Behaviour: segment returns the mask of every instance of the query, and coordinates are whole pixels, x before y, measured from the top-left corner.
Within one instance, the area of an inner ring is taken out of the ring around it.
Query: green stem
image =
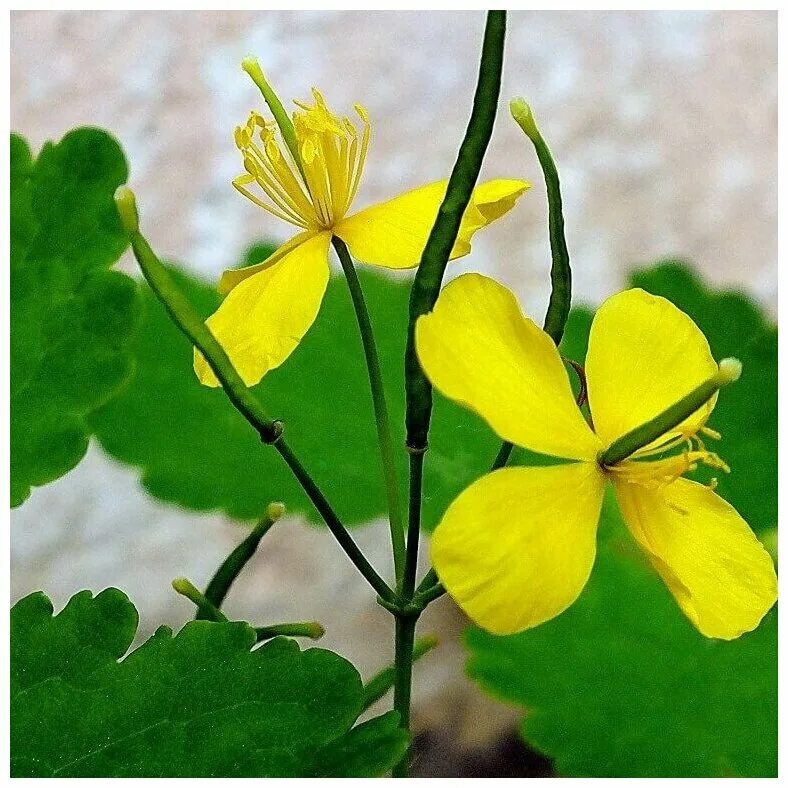
[[[381,598],[389,602],[395,602],[395,594],[372,566],[347,531],[320,490],[289,447],[281,438],[274,446],[289,467],[320,514],[329,529],[352,562]]]
[[[393,707],[399,714],[401,727],[410,733],[410,720],[413,658],[415,630],[417,619],[417,615],[405,616],[397,615],[395,621],[395,653],[394,676],[394,698]],[[392,777],[408,777],[410,766],[410,746],[404,757],[394,768],[392,772]]]
[[[558,346],[562,338],[571,307],[572,277],[570,259],[566,242],[559,175],[552,155],[536,124],[529,106],[523,99],[514,99],[510,104],[512,116],[533,144],[542,170],[547,192],[549,235],[552,261],[551,266],[551,292],[548,307],[543,326],[544,330]],[[504,441],[491,469],[496,470],[505,466],[509,460],[513,445]]]
[[[571,307],[571,288],[572,278],[569,254],[565,238],[564,223],[559,175],[552,155],[536,124],[529,106],[523,99],[515,99],[509,104],[514,119],[532,142],[542,169],[547,192],[549,220],[549,235],[552,259],[551,272],[551,293],[543,329],[554,341],[556,345],[560,344]]]
[[[400,582],[403,575],[405,552],[405,537],[399,497],[399,486],[396,471],[393,442],[379,359],[373,331],[362,288],[346,245],[339,237],[333,236],[332,241],[344,271],[359,326],[366,362],[372,399],[387,499],[396,580]]]
[[[413,604],[422,609],[446,593],[445,589],[439,581],[436,584],[426,588],[415,595],[413,599]]]
[[[310,638],[316,640],[321,638],[325,633],[323,626],[318,622],[312,621],[310,622],[303,622],[285,623],[273,625],[256,627],[257,642],[259,642],[279,636],[300,637]]]
[[[257,60],[252,57],[247,57],[242,62],[242,68],[250,77],[260,90],[281,132],[284,141],[305,182],[305,178],[298,143],[293,124],[276,93],[268,82]]]
[[[255,397],[245,385],[221,346],[177,286],[164,265],[160,261],[138,229],[138,214],[133,193],[127,186],[121,186],[116,192],[115,198],[121,220],[130,237],[135,256],[146,279],[176,325],[202,353],[224,389],[225,393],[236,408],[258,432],[263,442],[272,444],[289,467],[332,533],[351,561],[383,600],[392,603],[396,600],[394,593],[367,560],[350,535],[319,488],[282,437],[282,425],[267,418]]]
[[[741,372],[741,363],[735,359],[722,359],[717,372],[694,390],[651,420],[635,428],[617,440],[599,456],[599,463],[604,466],[611,466],[627,458],[639,449],[649,445],[663,436],[688,418],[706,403],[722,387],[738,379]]]
[[[220,608],[232,584],[256,551],[262,539],[281,516],[284,510],[283,503],[271,503],[268,507],[265,515],[242,542],[231,552],[216,572],[206,588],[205,595],[206,599],[218,608]],[[196,618],[204,618],[200,610]]]
[[[204,323],[195,312],[170,275],[139,231],[130,232],[131,243],[136,258],[145,277],[154,293],[166,309],[173,321],[203,355],[222,384],[226,395],[235,407],[254,428],[264,443],[274,443],[281,435],[281,425],[268,418],[258,401],[243,382],[224,350]]]
[[[391,664],[369,680],[364,687],[364,697],[362,709],[367,710],[371,705],[379,700],[394,686],[396,675],[395,665]],[[413,647],[412,661],[413,665],[426,654],[437,646],[439,640],[434,636],[428,635],[416,640]]]
[[[409,454],[410,479],[409,502],[409,516],[405,566],[402,585],[402,598],[408,602],[413,596],[418,559],[418,551],[420,534],[423,481],[424,452],[414,452]]]
[[[418,318],[432,310],[438,296],[446,266],[457,237],[463,216],[471,198],[493,130],[500,89],[506,21],[506,11],[488,11],[478,77],[470,120],[447,186],[447,191],[428,239],[411,289],[407,344],[405,361],[406,397],[406,443],[413,450],[422,451],[426,450],[432,406],[432,389],[420,366],[415,349],[415,325]]]
[[[470,120],[448,183],[446,193],[422,254],[410,294],[408,331],[405,358],[406,419],[406,444],[411,452],[411,461],[408,540],[402,590],[406,601],[412,595],[417,559],[422,490],[423,455],[427,448],[432,406],[432,389],[419,363],[415,349],[415,325],[420,316],[432,310],[438,297],[446,266],[458,234],[463,216],[471,198],[493,130],[500,90],[506,22],[506,11],[489,11],[487,15],[477,84]],[[395,631],[395,668],[394,707],[400,714],[400,724],[405,730],[410,731],[410,706],[413,642],[417,616],[397,615]],[[406,777],[409,772],[409,753],[393,770],[394,777]]]
[[[416,589],[416,596],[439,582],[437,574],[434,568],[430,568]]]
[[[190,582],[187,578],[178,578],[172,581],[172,587],[179,594],[193,602],[197,608],[198,612],[197,619],[206,620],[217,622],[228,622],[227,617]]]

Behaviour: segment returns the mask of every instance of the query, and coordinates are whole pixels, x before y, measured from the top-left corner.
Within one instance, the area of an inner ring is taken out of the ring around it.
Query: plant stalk
[[[271,503],[267,508],[266,514],[239,545],[234,549],[221,565],[214,575],[205,590],[205,598],[217,608],[220,608],[232,584],[256,551],[262,539],[268,532],[284,511],[284,505],[280,503]],[[202,611],[198,610],[197,619],[203,618]]]
[[[115,200],[123,223],[129,235],[137,262],[154,293],[164,306],[175,324],[203,355],[223,387],[225,393],[236,408],[257,431],[262,441],[273,445],[291,470],[347,556],[383,600],[392,603],[396,601],[394,592],[375,570],[358,547],[322,492],[282,437],[282,424],[268,418],[254,395],[244,383],[224,350],[183,294],[139,230],[136,202],[132,191],[125,185],[116,190]]]
[[[395,619],[395,634],[394,697],[393,707],[399,714],[401,727],[410,732],[410,721],[413,657],[415,630],[417,619],[416,615],[403,616],[398,614]],[[392,772],[392,777],[409,777],[411,750],[410,746],[404,757],[394,768]]]
[[[396,470],[393,443],[380,363],[370,318],[360,281],[346,245],[339,237],[333,236],[332,242],[341,263],[350,292],[360,331],[366,362],[371,392],[388,507],[389,523],[396,580],[399,585],[402,581],[406,550],[404,529],[399,496],[399,487]]]

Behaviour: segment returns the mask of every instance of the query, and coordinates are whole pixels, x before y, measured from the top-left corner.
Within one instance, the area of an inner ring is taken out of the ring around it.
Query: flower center
[[[705,426],[700,426],[697,432],[689,434],[682,433],[657,444],[644,447],[626,459],[610,466],[605,466],[606,471],[628,482],[651,488],[661,488],[671,483],[688,471],[695,471],[700,464],[729,474],[731,468],[715,453],[708,450],[698,433],[716,440],[721,439],[721,434]],[[668,456],[659,456],[678,448],[682,450],[678,453]],[[712,478],[710,482],[712,489],[717,486],[717,478]]]
[[[354,107],[364,127],[360,133],[349,118],[336,116],[329,109],[319,91],[313,88],[314,106],[295,101],[300,110],[293,113],[293,125],[301,161],[296,163],[284,145],[284,151],[278,140],[279,130],[274,121],[267,121],[256,112],[252,112],[245,126],[236,128],[235,141],[242,155],[247,174],[233,180],[234,187],[258,206],[278,217],[305,230],[329,230],[345,216],[356,194],[363,171],[370,138],[370,123],[366,110],[359,104]],[[254,183],[263,193],[259,196],[247,188]]]

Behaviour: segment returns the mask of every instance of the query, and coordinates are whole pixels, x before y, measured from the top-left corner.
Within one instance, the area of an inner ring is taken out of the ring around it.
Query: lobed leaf
[[[90,592],[79,592],[56,617],[49,600],[40,592],[20,600],[11,611],[11,770],[13,776],[120,777],[381,776],[403,756],[408,738],[391,713],[354,727],[363,705],[363,688],[356,668],[337,654],[320,648],[301,651],[295,641],[279,637],[254,650],[255,631],[245,623],[190,622],[175,635],[165,626],[119,662],[132,642],[137,624],[137,611],[122,592],[111,588],[93,597]]]
[[[77,464],[86,451],[90,433],[85,417],[112,396],[131,374],[133,364],[127,346],[139,320],[139,296],[135,282],[121,273],[107,270],[126,248],[126,237],[118,221],[112,197],[116,187],[127,179],[127,164],[117,141],[99,129],[81,128],[68,133],[58,144],[46,143],[35,161],[26,142],[17,135],[11,135],[10,196],[11,238],[11,504],[16,507],[28,497],[31,486],[41,486],[63,475]]]

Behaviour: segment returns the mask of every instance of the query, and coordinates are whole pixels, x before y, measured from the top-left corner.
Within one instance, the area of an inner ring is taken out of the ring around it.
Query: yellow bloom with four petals
[[[613,442],[657,416],[719,372],[704,336],[692,320],[667,300],[634,288],[609,298],[597,312],[591,329],[586,365],[587,390],[593,430],[576,404],[564,364],[553,341],[530,320],[524,317],[512,292],[487,277],[468,273],[445,286],[432,313],[418,319],[415,345],[425,373],[438,391],[478,413],[504,441],[572,462],[548,467],[513,467],[496,470],[473,483],[451,504],[432,537],[432,562],[445,589],[477,624],[493,633],[508,634],[530,628],[558,615],[576,600],[587,581],[595,559],[596,533],[606,482],[611,481],[626,525],[691,622],[706,636],[730,640],[755,628],[776,600],[777,586],[773,562],[738,512],[709,487],[681,476],[699,462],[726,470],[724,463],[705,447],[699,435],[719,436],[705,426],[717,396],[659,439],[608,468],[598,458]]]
[[[253,112],[245,126],[236,129],[235,140],[247,172],[233,180],[234,187],[260,208],[298,228],[299,232],[263,263],[223,273],[218,289],[229,294],[207,323],[247,385],[256,384],[268,371],[279,366],[293,351],[316,318],[329,280],[328,250],[333,235],[342,239],[359,262],[395,269],[405,269],[417,266],[447,187],[447,181],[436,182],[348,216],[361,181],[370,141],[370,122],[366,109],[356,104],[357,123],[334,114],[318,91],[313,89],[314,105],[298,103],[291,120],[300,161],[294,161],[276,124]],[[469,254],[473,233],[507,213],[530,184],[517,180],[497,179],[481,184],[475,189],[453,250],[452,258]],[[218,381],[202,355],[195,350],[195,372],[203,385],[218,386]]]

